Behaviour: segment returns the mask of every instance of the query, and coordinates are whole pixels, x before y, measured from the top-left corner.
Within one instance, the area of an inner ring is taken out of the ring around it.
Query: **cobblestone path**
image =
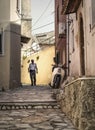
[[[66,116],[64,113],[62,113],[56,101],[53,97],[53,91],[50,87],[46,86],[43,87],[39,86],[35,87],[27,86],[23,86],[23,87],[15,89],[16,90],[9,90],[5,92],[0,92],[0,130],[76,130],[71,122]]]

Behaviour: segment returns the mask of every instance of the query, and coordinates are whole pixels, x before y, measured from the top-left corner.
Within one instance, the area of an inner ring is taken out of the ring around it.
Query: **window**
[[[2,34],[0,34],[0,54],[2,54]]]
[[[70,32],[70,55],[72,55],[75,50],[74,39],[74,30],[73,28]]]
[[[95,0],[92,0],[92,4],[91,2],[92,6],[92,28],[95,24]]]
[[[3,33],[0,33],[0,54],[1,56],[4,52],[3,39]]]
[[[73,53],[75,49],[74,46],[74,30],[72,30],[72,41],[71,39],[72,43],[72,51]]]

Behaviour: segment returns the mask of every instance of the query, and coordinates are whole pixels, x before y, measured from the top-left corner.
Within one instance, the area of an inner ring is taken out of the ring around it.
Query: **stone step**
[[[44,109],[42,108],[47,109],[59,109],[60,107],[57,103],[56,101],[45,101],[43,102],[37,101],[33,102],[0,102],[0,110],[11,110],[24,109]]]

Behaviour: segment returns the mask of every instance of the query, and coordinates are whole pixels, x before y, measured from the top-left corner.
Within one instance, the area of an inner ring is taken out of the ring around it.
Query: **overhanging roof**
[[[64,0],[64,4],[62,10],[63,15],[64,14],[68,14],[76,12],[81,2],[81,0]]]

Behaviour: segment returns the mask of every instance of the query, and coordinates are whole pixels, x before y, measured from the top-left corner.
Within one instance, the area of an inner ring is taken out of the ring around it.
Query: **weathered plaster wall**
[[[85,10],[84,15],[84,28],[85,34],[84,32],[85,36],[84,34],[85,42],[85,55],[86,69],[86,75],[91,76],[91,75],[95,76],[95,60],[93,56],[95,55],[95,43],[94,45],[95,41],[95,26],[92,25],[92,19],[94,16],[92,14],[93,10],[92,12],[92,7],[91,2],[93,1],[89,0],[87,1],[85,0],[84,1],[84,12]],[[95,2],[94,0],[94,4],[95,6]]]
[[[10,67],[10,33],[4,30],[10,30],[10,26],[8,25],[5,26],[0,26],[2,29],[3,27],[3,40],[4,50],[4,54],[2,55],[0,55],[0,89],[5,88],[3,89],[8,89],[9,87],[10,73],[9,69]]]
[[[20,84],[20,68],[21,70],[20,65],[20,48],[21,50],[20,41],[20,35],[17,34],[20,34],[20,26],[17,24],[11,24],[10,22],[10,24],[2,26],[1,29],[3,26],[3,38],[4,54],[2,55],[0,55],[0,89],[4,88],[5,89],[9,89],[11,86],[11,88],[18,87]],[[11,30],[11,34],[10,32]]]
[[[20,19],[16,11],[17,4],[17,0],[0,0],[0,32],[3,31],[2,34],[3,32],[3,42],[2,40],[3,46],[3,56],[1,53],[0,58],[0,91],[3,87],[5,89],[9,89],[10,85],[11,84],[13,88],[13,83],[12,85],[13,80],[16,80],[17,83],[17,79],[20,78],[20,41],[21,43],[20,39],[21,35],[20,35],[21,33],[20,28],[19,26],[21,25],[15,25],[18,23],[20,24]],[[16,78],[11,78],[13,79],[12,81],[10,77],[14,77],[12,76],[10,76],[14,73],[15,77]],[[13,69],[13,66],[16,66],[17,68],[17,70]],[[11,21],[17,23],[11,23]],[[13,57],[13,59],[10,58]],[[11,28],[13,27],[14,29]],[[13,72],[11,71],[15,71]],[[16,63],[18,64],[15,64]]]
[[[28,57],[22,61],[21,76],[21,82],[25,84],[29,84],[31,83],[30,80],[28,69],[29,64],[28,61],[29,60],[34,59],[38,67],[37,82],[37,84],[45,84],[45,85],[49,83],[51,80],[52,66],[51,66],[53,63],[53,58],[55,54],[55,47],[53,46],[49,47],[47,47],[37,53],[34,54]],[[38,61],[37,59],[38,56]]]
[[[69,53],[70,57],[69,57],[71,62],[69,68],[70,66],[70,75],[73,76],[80,76],[81,74],[80,55],[80,42],[81,44],[80,37],[80,16],[82,17],[83,21],[84,40],[84,53],[85,69],[85,75],[88,76],[93,76],[91,75],[95,76],[95,61],[94,57],[95,53],[95,26],[92,25],[92,17],[95,17],[92,14],[93,11],[92,10],[91,0],[83,0],[80,5],[77,11],[77,16],[76,13],[68,15],[70,20],[73,19],[73,22],[70,23],[69,28]],[[72,34],[71,34],[74,29],[74,45],[72,45],[72,38],[73,38]],[[74,50],[71,49],[74,47]]]
[[[10,36],[10,45],[11,43],[10,50],[10,69],[9,67],[10,75],[10,82],[9,80],[10,84],[10,88],[15,88],[20,86],[21,80],[21,63],[20,65],[21,57],[21,43],[20,39],[21,41],[21,36],[17,34],[20,34],[21,32],[21,26],[17,24],[10,24],[10,28],[11,32],[14,32],[15,29],[15,33],[11,33]]]
[[[65,112],[72,121],[76,127],[80,130],[94,130],[95,128],[95,78],[82,78],[78,79],[70,83],[65,86],[63,92],[62,90],[58,96],[57,94],[57,100],[60,101],[62,111]]]

